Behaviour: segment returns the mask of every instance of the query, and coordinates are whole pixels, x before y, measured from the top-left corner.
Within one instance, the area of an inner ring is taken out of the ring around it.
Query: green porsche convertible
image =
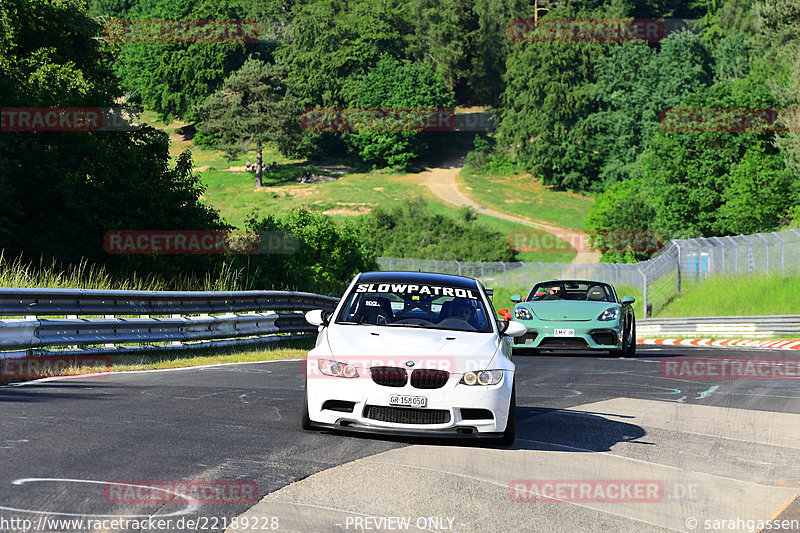
[[[523,302],[520,294],[510,297],[515,304],[512,318],[527,327],[527,334],[514,338],[514,346],[519,352],[535,353],[542,349],[607,350],[614,356],[632,356],[636,349],[636,328],[633,308],[634,298],[629,296],[619,298],[613,286],[603,282],[587,280],[554,280],[536,283]]]

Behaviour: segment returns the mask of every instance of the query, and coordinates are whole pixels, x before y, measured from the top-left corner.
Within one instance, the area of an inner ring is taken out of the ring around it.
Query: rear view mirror
[[[504,335],[512,337],[518,337],[524,335],[527,331],[527,327],[523,324],[519,322],[515,321],[510,321],[506,324],[508,324],[503,332]]]

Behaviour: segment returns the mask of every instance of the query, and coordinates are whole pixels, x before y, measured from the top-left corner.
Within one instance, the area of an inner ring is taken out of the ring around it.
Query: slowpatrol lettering
[[[382,293],[405,294],[421,295],[440,296],[448,296],[461,298],[478,299],[472,290],[468,289],[447,287],[431,285],[397,284],[391,284],[383,283],[379,284],[369,283],[371,284],[363,283],[357,285],[355,293]]]

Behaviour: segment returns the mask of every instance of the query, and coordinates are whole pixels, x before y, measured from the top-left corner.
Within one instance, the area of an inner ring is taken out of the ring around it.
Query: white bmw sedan
[[[505,444],[513,443],[515,435],[515,366],[511,359],[510,337],[525,334],[525,327],[518,322],[498,321],[486,291],[480,282],[465,277],[415,272],[373,272],[359,274],[351,283],[332,314],[317,310],[308,312],[305,319],[319,327],[316,347],[308,353],[302,424],[303,429],[323,428],[386,433],[390,434],[490,438]]]

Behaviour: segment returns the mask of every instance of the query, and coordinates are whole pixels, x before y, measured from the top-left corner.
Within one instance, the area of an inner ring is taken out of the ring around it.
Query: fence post
[[[388,270],[391,271],[392,271],[392,257],[388,258]]]
[[[506,288],[506,264],[505,262],[501,262],[501,264],[503,268],[503,287]]]
[[[732,244],[733,242],[734,254],[734,277],[738,277],[738,247],[739,247],[735,240],[730,236],[726,236],[725,238],[729,240]]]
[[[523,260],[521,263],[522,264],[523,272],[523,287],[525,287],[527,286],[526,277],[526,264]]]
[[[545,279],[545,269],[544,265],[540,260],[539,264],[541,267],[541,281],[544,281]]]
[[[755,234],[764,241],[765,245],[765,274],[769,273],[768,265],[769,267],[768,253],[769,255],[769,243],[767,239],[760,233]]]
[[[671,242],[676,246],[678,251],[677,256],[677,291],[680,296],[681,293],[682,286],[681,269],[682,251],[679,243],[676,239]]]
[[[458,275],[460,276],[462,275],[462,271],[461,262],[457,261],[455,261],[458,267]]]
[[[726,251],[724,242],[718,237],[711,237],[718,242],[722,249],[721,256],[721,260],[722,274],[724,278],[725,272],[725,253]]]
[[[780,244],[780,254],[781,272],[781,276],[785,275],[784,274],[784,241],[780,235],[776,232],[772,232],[773,235],[779,240]]]
[[[643,318],[646,319],[647,317],[648,300],[647,277],[642,269],[637,269],[642,276],[644,281],[643,284]]]

